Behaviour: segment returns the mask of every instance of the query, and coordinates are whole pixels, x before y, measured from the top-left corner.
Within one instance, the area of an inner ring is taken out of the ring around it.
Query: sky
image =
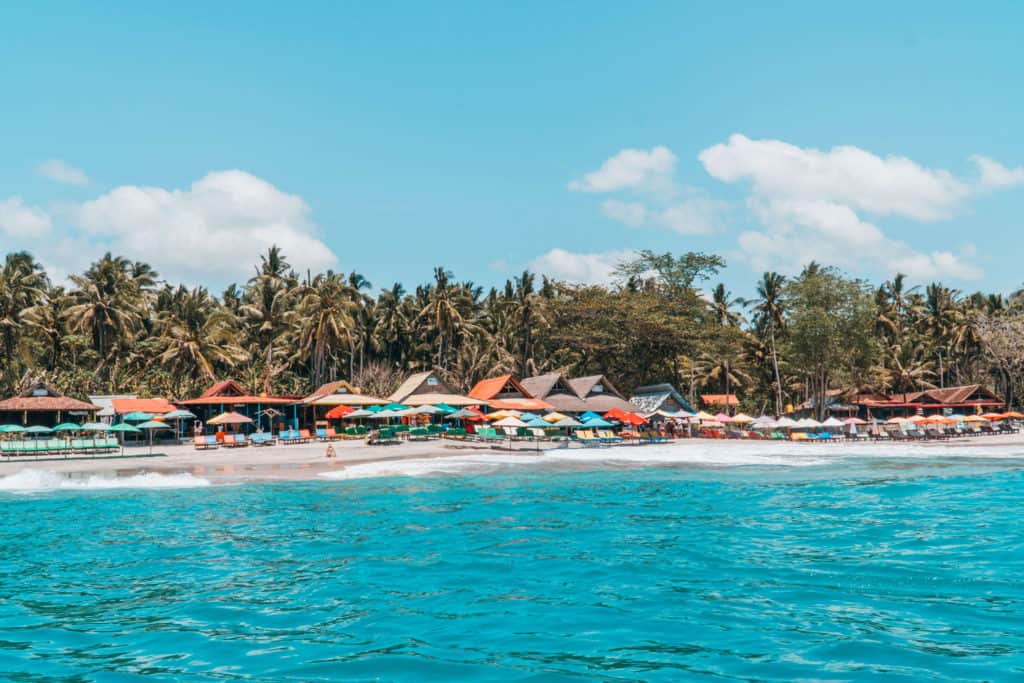
[[[59,281],[108,250],[151,263],[165,278],[214,288],[250,277],[259,254],[278,243],[298,270],[358,270],[378,288],[427,282],[438,264],[482,285],[500,284],[526,268],[578,282],[606,282],[613,265],[638,250],[717,252],[728,262],[719,279],[744,296],[765,269],[791,274],[812,258],[877,282],[903,271],[914,284],[939,280],[965,291],[1012,291],[1024,283],[1018,264],[1024,226],[1024,89],[1019,88],[1024,6],[1018,3],[582,3],[301,3],[4,3],[0,9],[0,252],[29,248]]]

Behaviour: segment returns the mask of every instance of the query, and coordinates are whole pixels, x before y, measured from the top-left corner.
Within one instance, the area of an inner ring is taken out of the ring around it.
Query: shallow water
[[[164,482],[149,474],[130,482],[85,477],[73,485],[32,473],[0,479],[0,677],[1,680],[137,680],[562,680],[1004,680],[1024,677],[1024,523],[1021,519],[1024,459],[983,457],[858,457],[796,461],[800,466],[678,463],[665,467],[553,472],[523,461],[470,463],[450,469],[461,476],[381,478],[211,487],[193,477]]]

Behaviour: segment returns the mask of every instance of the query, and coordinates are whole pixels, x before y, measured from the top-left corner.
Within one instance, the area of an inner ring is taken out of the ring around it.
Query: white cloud
[[[895,215],[923,221],[939,220],[950,217],[959,203],[971,194],[972,188],[944,170],[927,169],[905,157],[881,157],[853,146],[837,146],[826,152],[802,148],[777,140],[753,140],[735,133],[727,143],[712,146],[701,152],[699,158],[710,175],[728,184],[750,178],[756,195],[798,200],[831,201],[878,215]]]
[[[37,173],[42,176],[58,182],[72,185],[83,186],[87,185],[89,181],[88,176],[80,169],[75,167],[60,159],[52,159],[43,162],[37,166]]]
[[[722,223],[722,214],[730,208],[727,202],[703,198],[694,198],[674,204],[657,212],[651,222],[658,226],[666,228],[678,233],[687,235],[711,233],[717,231]]]
[[[677,158],[666,146],[656,146],[649,150],[637,149],[624,149],[605,161],[598,170],[586,174],[581,178],[570,182],[568,188],[572,191],[602,193],[627,189],[657,191],[661,191],[670,188]]]
[[[596,253],[573,253],[560,248],[555,248],[533,260],[529,265],[530,269],[555,279],[585,284],[605,284],[609,282],[617,265],[635,255],[635,252],[628,250],[619,250]]]
[[[13,196],[6,199],[0,200],[0,233],[14,242],[22,239],[29,241],[41,237],[49,232],[52,226],[52,220],[47,212],[37,207],[26,206],[19,196]]]
[[[645,224],[648,212],[646,206],[640,202],[627,202],[614,199],[604,201],[601,205],[601,209],[604,214],[610,218],[631,227],[639,227]]]
[[[975,251],[969,243],[957,252],[947,249],[928,251],[917,250],[904,241],[886,235],[880,227],[862,215],[889,216],[927,223],[949,218],[983,187],[1003,187],[1024,182],[1024,169],[1008,169],[988,159],[974,158],[983,178],[977,184],[961,180],[944,170],[926,168],[905,157],[882,157],[849,145],[825,151],[802,148],[777,140],[752,140],[742,135],[732,135],[728,142],[704,149],[698,156],[711,176],[726,183],[752,181],[748,205],[763,229],[743,232],[738,239],[739,257],[756,268],[795,272],[811,260],[858,270],[868,269],[886,274],[902,272],[918,280],[943,278],[976,279],[983,273],[972,261]]]
[[[316,235],[316,227],[309,218],[309,208],[301,197],[283,192],[268,182],[241,170],[211,172],[184,190],[172,190],[156,187],[122,186],[79,206],[77,223],[83,231],[104,243],[115,252],[151,262],[165,277],[206,280],[211,279],[246,278],[252,275],[254,265],[271,245],[278,244],[296,270],[311,269],[315,272],[336,265],[337,257]]]
[[[1024,167],[1009,168],[990,158],[979,155],[975,155],[970,158],[978,168],[980,175],[979,183],[983,188],[992,189],[1002,189],[1024,184]]]
[[[796,272],[811,260],[854,270],[870,267],[887,274],[901,272],[916,280],[924,280],[951,277],[968,280],[981,277],[982,273],[969,259],[975,254],[969,246],[959,254],[947,251],[918,252],[902,241],[890,239],[873,223],[862,220],[850,207],[826,201],[774,200],[751,199],[752,211],[764,227],[764,231],[746,231],[739,236],[738,243],[741,257],[757,269]]]

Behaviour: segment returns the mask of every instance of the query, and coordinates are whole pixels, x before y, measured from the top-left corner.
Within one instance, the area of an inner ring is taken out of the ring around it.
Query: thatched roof
[[[92,412],[101,410],[101,406],[67,397],[61,394],[45,383],[35,383],[20,395],[0,401],[0,411],[7,412],[21,411],[34,412],[79,411]]]
[[[624,397],[604,375],[593,375],[569,380],[569,383],[577,395],[582,398],[586,399],[590,398],[592,394],[601,395],[613,395],[625,401]]]

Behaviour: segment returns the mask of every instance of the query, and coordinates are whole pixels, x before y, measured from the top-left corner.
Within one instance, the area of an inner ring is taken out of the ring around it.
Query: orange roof
[[[488,401],[500,394],[507,384],[512,384],[516,391],[526,398],[532,398],[532,396],[522,385],[514,375],[506,374],[497,377],[481,380],[477,383],[469,393],[469,397],[483,401]]]
[[[702,402],[707,405],[738,405],[738,397],[734,394],[702,394],[700,397]]]
[[[213,385],[198,398],[180,401],[177,402],[182,405],[227,405],[250,404],[283,405],[298,403],[302,397],[289,397],[259,396],[247,394],[241,385],[232,380],[224,380]]]
[[[163,414],[175,410],[175,407],[164,398],[147,398],[143,399],[115,398],[110,401],[116,414],[125,414],[138,411],[154,414]]]

